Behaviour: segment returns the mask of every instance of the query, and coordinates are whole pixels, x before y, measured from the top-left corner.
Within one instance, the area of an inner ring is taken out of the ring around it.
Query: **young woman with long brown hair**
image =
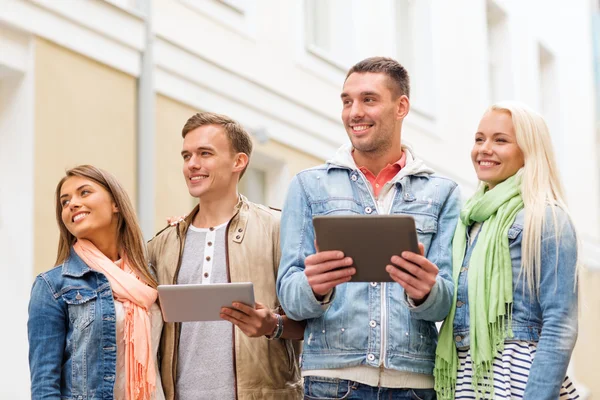
[[[34,282],[29,308],[28,333],[30,349],[29,356],[32,398],[69,398],[141,400],[159,400],[164,398],[156,358],[162,326],[162,317],[157,303],[156,281],[147,264],[143,239],[132,204],[125,191],[114,176],[93,166],[82,165],[67,171],[58,184],[56,191],[56,216],[60,234],[56,267],[38,276]]]

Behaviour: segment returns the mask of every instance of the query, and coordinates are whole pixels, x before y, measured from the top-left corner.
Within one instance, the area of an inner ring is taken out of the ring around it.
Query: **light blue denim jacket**
[[[396,190],[389,214],[409,214],[415,218],[419,241],[424,244],[427,258],[438,266],[439,270],[436,283],[425,302],[417,307],[408,306],[403,288],[398,283],[348,283],[337,286],[329,303],[324,305],[317,301],[304,273],[304,261],[307,256],[315,253],[312,217],[318,215],[353,214],[377,214],[378,210],[367,180],[353,163],[348,147],[342,147],[334,161],[299,173],[292,181],[282,215],[281,230],[282,257],[277,282],[277,293],[287,316],[295,320],[307,320],[301,363],[303,370],[341,368],[362,365],[379,366],[382,361],[385,368],[417,373],[432,374],[437,338],[437,332],[434,322],[444,319],[449,311],[454,289],[451,274],[451,242],[460,209],[460,196],[455,182],[435,175],[412,155],[411,149],[405,148],[408,163],[392,181]]]
[[[113,294],[107,278],[102,274],[91,270],[72,249],[69,258],[62,264],[49,271],[39,275],[33,285],[29,307],[28,332],[32,400],[51,399],[112,400],[116,369],[116,321]]]
[[[509,247],[512,262],[513,280],[513,312],[512,329],[515,336],[510,340],[519,340],[537,343],[537,349],[525,390],[524,399],[558,399],[560,390],[577,337],[578,327],[578,297],[576,283],[577,242],[574,228],[566,213],[559,208],[555,208],[559,234],[557,238],[551,210],[548,206],[542,238],[540,287],[538,298],[535,292],[531,294],[520,273],[524,218],[525,210],[520,211],[508,232]],[[458,282],[458,289],[457,306],[453,327],[455,340],[457,347],[466,347],[470,346],[469,327],[468,275],[469,260],[478,237],[476,236],[472,244],[468,244]]]

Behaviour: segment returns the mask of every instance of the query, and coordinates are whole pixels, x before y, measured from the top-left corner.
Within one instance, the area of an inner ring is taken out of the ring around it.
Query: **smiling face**
[[[512,119],[509,113],[501,111],[489,111],[483,117],[480,122],[477,133],[475,135],[475,142],[471,154],[472,160],[478,179],[488,184],[490,190],[498,184],[515,174],[520,168],[524,166],[524,155],[518,145]]]
[[[244,169],[248,161],[247,155],[243,153],[235,154],[227,136],[220,125],[203,125],[187,133],[184,139],[182,152],[183,164],[183,173],[190,195],[197,198],[217,198],[228,194],[236,189],[240,174]]]
[[[80,176],[73,176],[66,179],[60,189],[61,220],[69,232],[78,239],[86,239],[96,243],[103,242],[106,237],[116,237],[118,222],[118,209],[108,191],[94,181]]]
[[[408,112],[409,106],[408,98],[404,95],[398,96],[393,93],[391,79],[384,73],[351,73],[344,84],[343,91],[341,97],[343,105],[342,118],[345,128],[355,150],[363,154],[372,153],[378,154],[384,152],[396,142],[400,145],[399,138],[402,121]]]

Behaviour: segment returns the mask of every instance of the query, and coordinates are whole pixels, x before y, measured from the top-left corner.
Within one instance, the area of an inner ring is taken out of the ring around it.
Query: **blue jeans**
[[[360,400],[436,400],[436,395],[434,389],[410,389],[404,388],[398,389],[374,387],[352,381],[332,378],[313,376],[304,377],[304,387],[305,399],[310,400],[331,400],[335,399]]]

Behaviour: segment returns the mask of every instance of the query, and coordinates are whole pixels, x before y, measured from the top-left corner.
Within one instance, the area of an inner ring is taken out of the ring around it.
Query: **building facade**
[[[544,114],[551,129],[570,206],[582,243],[580,334],[570,373],[586,392],[600,397],[594,362],[600,357],[595,341],[600,321],[600,253],[600,137],[594,75],[594,59],[598,70],[599,31],[597,0],[550,1],[482,0],[376,0],[93,0],[0,0],[0,255],[0,289],[11,301],[0,336],[5,346],[5,362],[0,364],[0,398],[29,399],[26,327],[29,294],[34,275],[53,267],[58,235],[54,214],[54,187],[67,168],[86,162],[114,172],[135,201],[143,230],[148,238],[165,224],[166,216],[184,214],[194,206],[181,175],[181,129],[188,117],[199,110],[219,112],[235,117],[251,131],[257,148],[242,184],[242,191],[258,202],[281,207],[288,183],[296,172],[323,162],[347,139],[340,120],[341,104],[339,96],[347,68],[362,58],[379,54],[396,58],[408,68],[412,81],[411,112],[404,125],[403,137],[432,168],[460,183],[466,197],[477,186],[469,155],[478,121],[487,106],[498,99],[521,99]]]

